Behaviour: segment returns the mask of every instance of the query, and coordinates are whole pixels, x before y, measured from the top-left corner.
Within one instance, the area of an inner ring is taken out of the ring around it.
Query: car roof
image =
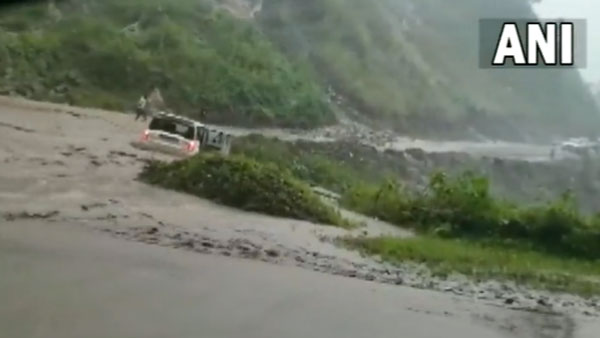
[[[163,118],[190,123],[197,127],[203,127],[207,128],[210,132],[214,132],[221,133],[225,135],[230,137],[234,137],[234,135],[228,132],[217,127],[210,127],[198,121],[182,116],[170,113],[164,112],[159,112],[152,118]]]
[[[182,116],[171,113],[161,112],[160,112],[153,118],[165,118],[190,123],[197,127],[200,126],[205,126],[204,124],[198,121]]]

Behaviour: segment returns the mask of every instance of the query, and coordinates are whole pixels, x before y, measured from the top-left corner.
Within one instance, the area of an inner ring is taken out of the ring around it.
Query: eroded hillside
[[[578,73],[574,71],[534,70],[478,70],[478,20],[482,18],[514,18],[535,16],[528,1],[519,0],[500,1],[488,0],[467,0],[453,1],[451,7],[441,0],[392,0],[372,1],[350,0],[308,1],[272,0],[265,3],[260,19],[267,32],[294,57],[309,60],[365,117],[391,123],[399,130],[408,132],[417,130],[422,133],[452,130],[464,135],[470,126],[487,135],[515,137],[525,132],[585,133],[590,121],[598,122],[598,114],[591,97]]]
[[[141,0],[119,1],[67,0],[17,8],[0,14],[0,92],[40,99],[117,109],[129,109],[138,95],[152,86],[159,86],[168,102],[182,113],[197,116],[205,109],[211,122],[244,125],[308,127],[334,123],[336,109],[364,122],[419,136],[465,137],[477,134],[500,138],[546,137],[594,133],[600,119],[593,97],[577,72],[544,70],[482,70],[478,68],[478,19],[492,17],[533,17],[529,0],[455,0],[451,8],[442,0],[386,0],[374,1],[352,0],[178,0]],[[340,95],[331,101],[329,88]]]

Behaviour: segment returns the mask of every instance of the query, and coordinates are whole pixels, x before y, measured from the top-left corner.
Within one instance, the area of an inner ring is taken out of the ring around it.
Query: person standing
[[[147,117],[147,99],[146,95],[143,95],[139,100],[136,109],[136,115],[135,120],[137,121],[140,117],[143,118],[143,121],[146,121]]]

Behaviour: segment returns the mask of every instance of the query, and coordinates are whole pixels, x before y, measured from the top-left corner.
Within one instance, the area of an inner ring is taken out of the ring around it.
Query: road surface
[[[576,322],[568,318],[516,312],[490,307],[465,299],[454,299],[442,294],[330,276],[299,269],[197,254],[125,241],[100,235],[79,226],[31,221],[0,225],[0,329],[3,337],[26,338],[118,338],[209,337],[213,338],[316,337],[340,338],[387,337],[429,338],[434,337],[513,338],[551,337],[560,338],[597,337],[599,326],[591,322]]]

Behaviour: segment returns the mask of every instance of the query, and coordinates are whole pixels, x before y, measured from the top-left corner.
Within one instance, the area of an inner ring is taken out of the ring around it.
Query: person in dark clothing
[[[139,100],[136,109],[136,116],[135,118],[136,122],[139,118],[143,118],[143,122],[147,120],[147,104],[148,104],[146,95],[143,95]]]
[[[207,115],[207,111],[203,109],[200,112],[200,119],[205,119]]]

